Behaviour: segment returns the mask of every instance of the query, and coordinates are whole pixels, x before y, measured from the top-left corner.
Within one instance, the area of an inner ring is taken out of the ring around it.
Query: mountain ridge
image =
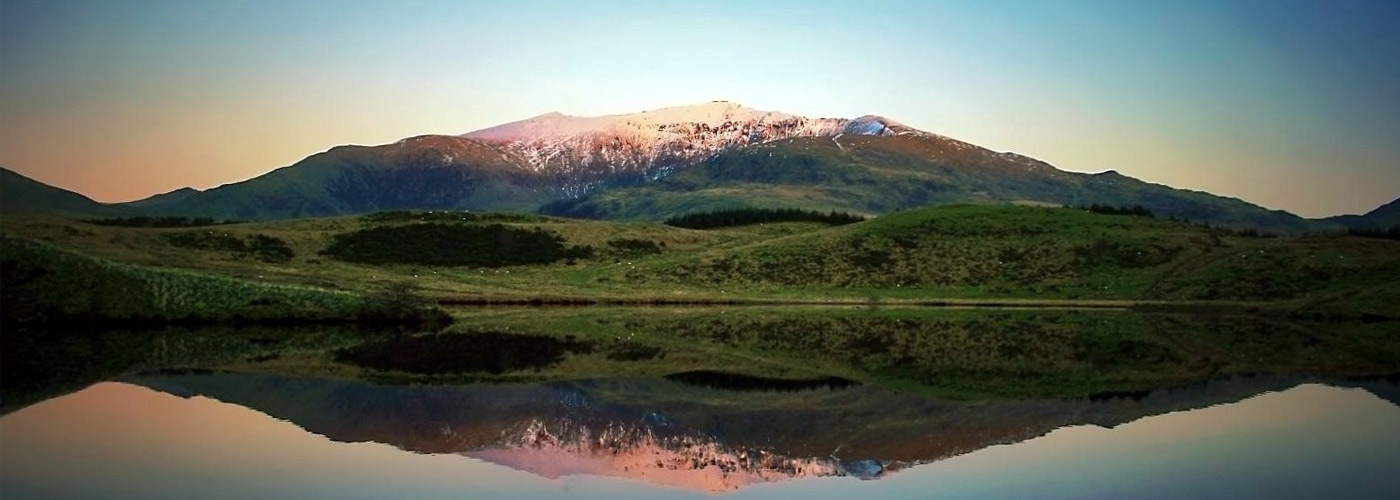
[[[123,209],[96,201],[79,193],[44,183],[4,167],[0,167],[0,213],[29,215],[44,214],[84,217],[124,213]]]
[[[1332,222],[1356,230],[1386,230],[1393,227],[1400,227],[1400,197],[1361,215],[1350,214],[1328,217],[1321,220]]]
[[[740,206],[784,206],[878,214],[932,203],[1019,203],[1065,205],[1142,205],[1161,215],[1208,223],[1282,232],[1337,229],[1350,225],[1347,217],[1310,220],[1236,199],[1144,182],[1114,171],[1092,174],[1065,171],[1043,161],[1016,153],[995,151],[870,114],[854,118],[814,118],[749,108],[726,100],[626,114],[578,117],[552,112],[459,135],[420,135],[377,146],[340,145],[254,178],[201,191],[186,188],[123,204],[87,204],[70,197],[65,201],[21,188],[23,202],[6,204],[5,212],[30,213],[45,211],[86,215],[176,215],[239,219],[287,219],[402,209],[509,210],[594,218],[661,219],[681,211]]]

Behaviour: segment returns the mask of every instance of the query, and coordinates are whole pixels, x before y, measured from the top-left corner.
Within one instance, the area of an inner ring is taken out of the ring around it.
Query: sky
[[[1065,170],[1096,172],[1110,169],[1151,182],[1221,194],[1310,217],[1366,212],[1400,195],[1400,29],[1400,2],[1378,0],[968,1],[483,1],[231,0],[212,2],[149,0],[0,0],[0,166],[104,202],[127,201],[188,186],[202,189],[248,179],[341,144],[381,144],[420,134],[459,134],[552,111],[581,116],[624,113],[717,100],[814,117],[882,115],[916,128],[1045,160]]]

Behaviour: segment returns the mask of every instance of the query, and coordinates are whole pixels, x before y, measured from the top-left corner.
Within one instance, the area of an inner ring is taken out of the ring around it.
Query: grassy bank
[[[62,323],[241,322],[264,323],[372,321],[396,321],[413,319],[403,311],[385,307],[361,295],[300,285],[259,282],[191,270],[160,268],[122,263],[82,254],[39,241],[0,234],[0,251],[4,285],[0,295],[5,323]]]

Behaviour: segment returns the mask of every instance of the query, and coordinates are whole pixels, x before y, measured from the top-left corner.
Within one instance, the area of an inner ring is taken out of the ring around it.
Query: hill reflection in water
[[[129,381],[180,396],[204,396],[253,409],[338,442],[382,442],[414,453],[461,454],[551,478],[580,474],[631,478],[659,485],[711,491],[734,490],[748,485],[807,477],[848,476],[872,480],[916,465],[1041,436],[1065,426],[1090,425],[1110,428],[1148,416],[1236,402],[1264,392],[1287,389],[1298,382],[1278,379],[1235,379],[1122,397],[968,402],[925,398],[868,386],[778,392],[717,390],[655,379],[612,379],[534,384],[445,386],[383,386],[363,382],[235,373],[143,376]],[[1392,382],[1367,382],[1378,393],[1396,393]]]
[[[1315,384],[1273,379],[1235,379],[1124,398],[972,402],[922,399],[865,386],[836,390],[748,393],[695,388],[661,380],[618,379],[533,385],[385,386],[349,381],[219,373],[151,376],[100,384],[0,417],[0,490],[8,498],[701,498],[721,491],[731,498],[1003,498],[1010,497],[1067,498],[1391,498],[1400,485],[1392,466],[1400,457],[1400,417],[1394,381]],[[617,404],[623,395],[646,404]]]

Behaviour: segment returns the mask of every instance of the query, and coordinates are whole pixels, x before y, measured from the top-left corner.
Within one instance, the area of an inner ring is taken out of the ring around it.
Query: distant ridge
[[[1322,220],[1341,225],[1351,229],[1374,230],[1383,230],[1400,226],[1400,198],[1396,199],[1362,215],[1343,215],[1326,218]]]
[[[126,211],[124,207],[102,204],[78,193],[45,184],[8,169],[0,166],[0,214],[15,215],[23,214],[27,215],[44,214],[71,216],[95,216],[118,215]]]

